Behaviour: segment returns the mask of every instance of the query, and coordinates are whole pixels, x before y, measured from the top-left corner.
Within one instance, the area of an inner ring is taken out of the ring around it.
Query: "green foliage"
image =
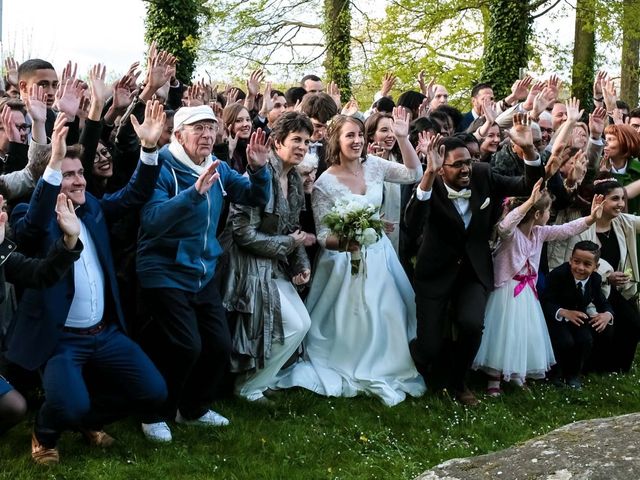
[[[351,63],[351,21],[350,0],[325,0],[323,29],[325,35],[326,55],[324,63],[326,74],[326,82],[335,81],[340,89],[342,101],[347,101],[351,96],[350,61]]]
[[[492,84],[496,98],[503,98],[509,94],[511,85],[519,76],[519,69],[527,67],[530,54],[529,41],[533,21],[528,0],[492,0],[489,4],[489,24],[487,42],[483,58],[482,81]]]
[[[61,465],[49,468],[38,467],[31,462],[29,454],[32,420],[25,421],[0,440],[0,480],[54,479],[131,480],[164,479],[181,480],[230,479],[292,480],[323,479],[357,480],[368,479],[390,480],[414,478],[425,470],[448,459],[482,454],[502,449],[575,421],[640,411],[639,375],[637,366],[631,375],[589,376],[582,391],[559,390],[543,382],[531,384],[529,392],[507,387],[504,396],[495,400],[481,395],[482,403],[476,408],[465,408],[453,402],[446,393],[428,392],[424,397],[408,400],[391,409],[372,398],[324,398],[305,391],[285,391],[276,401],[277,407],[271,411],[241,400],[229,400],[215,405],[215,409],[231,419],[231,425],[223,428],[202,428],[171,425],[175,441],[170,444],[153,444],[143,438],[139,424],[132,419],[106,428],[118,440],[113,448],[106,450],[89,448],[76,433],[65,433],[60,444]],[[485,388],[484,376],[475,377],[477,391]]]
[[[451,95],[450,103],[463,109],[467,109],[470,87],[479,80],[484,38],[482,0],[398,0],[387,4],[384,18],[372,22],[370,33],[374,49],[367,62],[358,66],[357,75],[360,79],[360,90],[371,92],[378,90],[385,72],[393,72],[398,78],[396,93],[410,89],[417,90],[416,76],[423,69],[427,78],[435,77],[439,83],[445,84]]]
[[[145,21],[146,29],[145,37],[148,43],[156,41],[159,49],[168,51],[177,57],[178,61],[176,77],[185,82],[190,82],[194,70],[200,44],[201,25],[208,20],[207,12],[204,7],[206,0],[154,0],[147,3],[147,16]]]
[[[211,20],[202,50],[203,56],[222,78],[228,77],[245,78],[249,71],[260,66],[281,80],[295,77],[298,81],[304,73],[319,73],[320,64],[319,59],[324,56],[325,48],[323,40],[322,22],[317,22],[323,13],[321,3],[310,0],[301,0],[294,2],[290,0],[218,0],[207,5]]]

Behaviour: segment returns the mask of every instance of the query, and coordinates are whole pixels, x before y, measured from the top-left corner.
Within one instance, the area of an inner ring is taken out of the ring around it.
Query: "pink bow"
[[[529,274],[527,275],[517,275],[512,278],[519,282],[514,289],[514,297],[517,297],[524,289],[528,284],[531,288],[537,300],[538,296],[535,283],[537,278],[537,274]]]

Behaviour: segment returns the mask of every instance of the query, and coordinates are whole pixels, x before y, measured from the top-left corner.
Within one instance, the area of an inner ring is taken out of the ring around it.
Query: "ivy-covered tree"
[[[621,81],[620,98],[625,101],[633,108],[638,104],[639,74],[640,30],[638,23],[638,18],[640,18],[640,0],[623,0],[622,29]]]
[[[497,98],[507,96],[513,83],[519,76],[521,69],[526,69],[532,53],[530,44],[533,20],[546,14],[559,4],[560,0],[553,1],[545,0],[491,0],[488,4],[489,13],[488,18],[487,33],[483,58],[482,81],[490,83]],[[544,8],[540,13],[535,13],[539,8]]]
[[[194,70],[200,44],[201,27],[207,19],[208,10],[204,7],[206,0],[147,0],[147,16],[145,21],[146,29],[145,38],[149,44],[155,40],[159,49],[168,51],[177,57],[178,61],[176,74],[179,79],[185,82],[190,82]]]
[[[593,0],[577,0],[576,7],[575,29],[574,42],[572,76],[571,95],[579,99],[583,107],[589,110],[593,107],[593,92],[592,88],[594,76],[596,51],[595,40],[596,22],[596,13]]]
[[[351,21],[350,0],[325,0],[324,13],[324,26],[326,49],[326,54],[324,64],[327,82],[332,81],[336,83],[340,89],[343,101],[349,100],[351,93],[351,80],[350,76],[351,50]]]

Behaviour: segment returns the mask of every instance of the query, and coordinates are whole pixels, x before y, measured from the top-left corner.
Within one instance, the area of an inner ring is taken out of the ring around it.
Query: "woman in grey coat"
[[[223,303],[226,309],[235,314],[235,328],[233,332],[232,371],[241,373],[236,384],[236,393],[250,401],[266,402],[263,392],[276,384],[278,372],[299,346],[310,326],[310,317],[295,287],[306,284],[310,278],[310,265],[304,246],[315,241],[315,237],[300,230],[299,217],[305,203],[301,177],[294,167],[302,161],[307,153],[313,127],[307,115],[288,111],[277,120],[270,135],[271,149],[268,165],[272,180],[271,199],[265,207],[254,207],[232,204],[230,221],[234,241],[230,253],[230,262]]]

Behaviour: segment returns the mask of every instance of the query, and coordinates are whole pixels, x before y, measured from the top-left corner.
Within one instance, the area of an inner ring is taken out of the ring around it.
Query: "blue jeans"
[[[116,325],[111,324],[96,335],[86,335],[64,332],[54,352],[44,367],[42,380],[46,398],[36,418],[35,435],[45,447],[54,447],[63,430],[74,429],[101,430],[104,425],[130,415],[157,409],[166,400],[167,392],[165,381],[151,361],[138,345],[120,331]]]

